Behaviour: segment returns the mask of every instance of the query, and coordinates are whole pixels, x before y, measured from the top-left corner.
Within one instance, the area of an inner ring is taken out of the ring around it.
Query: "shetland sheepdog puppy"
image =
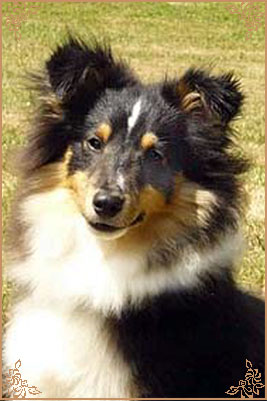
[[[231,73],[215,76],[209,71],[191,67],[178,79],[166,79],[156,84],[143,84],[123,61],[114,58],[109,47],[95,42],[89,45],[71,36],[57,48],[46,63],[44,74],[33,77],[41,95],[39,111],[25,150],[20,159],[21,184],[10,223],[8,278],[13,283],[14,293],[5,334],[3,355],[5,371],[21,360],[20,376],[42,392],[37,396],[51,398],[224,397],[227,390],[244,378],[246,358],[264,375],[264,303],[237,288],[233,280],[232,268],[241,246],[239,222],[242,211],[242,192],[238,178],[246,169],[246,162],[232,150],[231,121],[239,112],[243,99],[239,83]]]

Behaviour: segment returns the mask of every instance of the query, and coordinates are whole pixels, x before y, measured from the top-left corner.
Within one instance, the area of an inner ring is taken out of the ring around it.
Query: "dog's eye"
[[[155,161],[159,161],[163,160],[164,157],[161,152],[155,149],[151,149],[150,151],[149,149],[148,155],[151,160]]]
[[[100,151],[102,148],[102,144],[101,140],[95,137],[91,138],[87,141],[89,148],[95,151]]]

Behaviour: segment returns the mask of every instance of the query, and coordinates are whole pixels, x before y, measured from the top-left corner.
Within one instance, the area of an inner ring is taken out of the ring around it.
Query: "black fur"
[[[237,290],[230,275],[226,273],[218,279],[208,277],[203,287],[195,291],[173,292],[167,293],[152,300],[140,311],[129,310],[124,312],[123,318],[113,324],[119,333],[119,344],[122,348],[129,363],[131,365],[138,383],[143,390],[141,397],[173,398],[177,397],[186,398],[204,397],[211,398],[220,397],[225,398],[229,396],[225,393],[231,386],[238,386],[239,380],[244,380],[247,369],[245,363],[246,359],[250,360],[254,369],[258,368],[264,383],[264,302]],[[260,395],[263,396],[264,391],[260,389]]]
[[[109,46],[100,46],[97,42],[89,48],[83,41],[70,37],[69,42],[65,45],[58,48],[46,65],[51,85],[58,97],[62,99],[65,107],[73,118],[75,112],[75,118],[83,116],[97,101],[107,88],[111,88],[116,90],[135,85],[138,83],[129,69],[123,62],[115,61],[112,54]]]

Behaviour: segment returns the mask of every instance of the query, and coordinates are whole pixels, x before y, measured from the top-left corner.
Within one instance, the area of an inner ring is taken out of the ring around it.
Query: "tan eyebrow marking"
[[[112,132],[112,130],[110,125],[106,123],[102,123],[97,129],[96,134],[100,139],[102,139],[104,143],[108,143],[107,142]]]
[[[155,145],[158,141],[158,139],[156,135],[151,132],[147,132],[149,133],[144,134],[142,138],[141,139],[141,147],[145,150],[149,149],[150,148]]]

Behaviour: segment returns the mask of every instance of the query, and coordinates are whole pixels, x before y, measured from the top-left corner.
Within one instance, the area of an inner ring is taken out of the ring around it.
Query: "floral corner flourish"
[[[8,30],[13,31],[16,40],[21,40],[21,33],[20,31],[22,23],[26,21],[32,15],[36,14],[39,6],[39,2],[11,1],[5,3],[7,9],[2,12],[5,14],[5,24]]]
[[[9,373],[4,375],[4,386],[7,390],[8,394],[8,397],[11,397],[17,399],[22,398],[26,398],[27,394],[29,394],[36,395],[41,393],[42,392],[38,390],[36,386],[29,386],[27,382],[27,380],[22,380],[21,375],[20,371],[19,373],[19,369],[21,366],[21,362],[19,359],[15,364],[15,368],[13,369],[9,369]]]
[[[242,1],[235,4],[231,4],[225,3],[225,8],[232,14],[238,15],[240,19],[244,22],[246,28],[246,35],[245,37],[247,41],[251,36],[253,31],[257,31],[260,26],[264,26],[265,14],[264,10],[259,3],[252,0],[252,1],[248,2]]]
[[[258,369],[252,369],[252,363],[248,360],[246,358],[246,368],[248,369],[245,375],[245,380],[239,380],[238,386],[231,386],[229,390],[225,393],[231,395],[235,395],[239,392],[241,392],[240,397],[241,395],[241,399],[244,398],[253,398],[253,394],[258,395],[259,395],[259,389],[264,387],[265,386],[261,381],[261,373],[258,372]]]

